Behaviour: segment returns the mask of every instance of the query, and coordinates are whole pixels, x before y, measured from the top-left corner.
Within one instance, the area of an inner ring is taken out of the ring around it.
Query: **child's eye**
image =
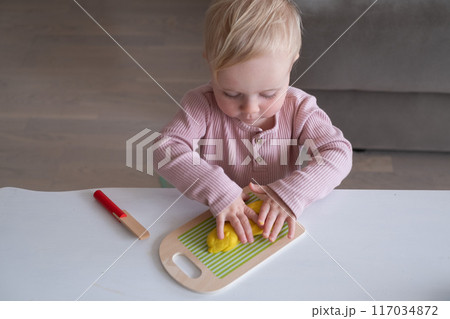
[[[276,95],[276,93],[269,95],[264,95],[262,94],[261,96],[266,99],[271,99],[275,97]]]
[[[233,98],[238,98],[240,94],[230,94],[226,92],[223,92],[226,97]]]

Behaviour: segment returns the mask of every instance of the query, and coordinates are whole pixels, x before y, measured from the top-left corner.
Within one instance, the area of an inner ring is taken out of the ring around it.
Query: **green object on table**
[[[157,176],[159,177],[159,181],[162,188],[176,188],[168,182],[163,178],[161,176]]]
[[[216,227],[216,221],[214,217],[211,217],[179,236],[178,240],[182,243],[218,278],[223,278],[269,247],[274,244],[260,235],[254,237],[255,241],[251,245],[239,243],[233,250],[225,252],[221,252],[213,254],[208,252],[208,247],[206,239],[210,231]],[[288,234],[288,226],[286,221],[276,240],[277,241]],[[254,193],[250,193],[250,197],[246,204],[259,200]]]

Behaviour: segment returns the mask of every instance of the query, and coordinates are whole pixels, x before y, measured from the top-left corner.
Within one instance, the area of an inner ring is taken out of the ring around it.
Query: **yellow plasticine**
[[[239,241],[238,236],[229,222],[226,222],[224,226],[224,239],[220,240],[217,236],[217,229],[215,228],[209,233],[207,238],[208,252],[211,253],[217,253],[223,251],[225,252],[234,249],[238,245]],[[258,214],[262,205],[263,201],[259,200],[246,205]],[[263,230],[256,225],[253,221],[249,220],[252,230],[253,236],[257,235],[262,234]]]

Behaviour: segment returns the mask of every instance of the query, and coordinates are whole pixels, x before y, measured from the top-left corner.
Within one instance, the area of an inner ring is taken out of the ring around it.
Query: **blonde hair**
[[[209,64],[215,79],[218,71],[249,60],[262,54],[279,50],[286,51],[293,62],[299,53],[301,46],[301,20],[299,10],[291,0],[214,0],[207,11],[204,29],[204,55]]]

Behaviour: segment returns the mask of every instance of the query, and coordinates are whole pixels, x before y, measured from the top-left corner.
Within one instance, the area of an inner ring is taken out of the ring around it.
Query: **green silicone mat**
[[[216,219],[212,216],[196,226],[182,234],[178,238],[212,273],[219,278],[223,278],[272,245],[274,244],[260,235],[255,236],[253,244],[243,244],[239,243],[235,249],[227,252],[221,252],[214,254],[209,253],[206,239],[210,231],[216,227]],[[277,241],[287,235],[288,231],[287,223],[285,223],[276,240]],[[248,204],[259,199],[251,192],[250,198],[246,203]]]

